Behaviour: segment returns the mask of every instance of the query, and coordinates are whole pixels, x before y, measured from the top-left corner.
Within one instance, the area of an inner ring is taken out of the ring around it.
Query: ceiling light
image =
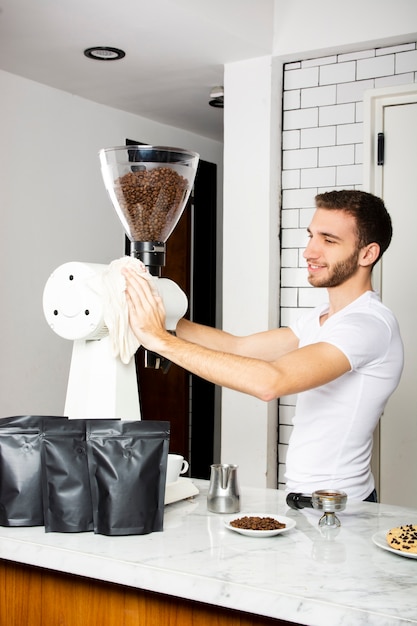
[[[220,108],[224,108],[224,87],[222,86],[218,86],[211,89],[210,94],[209,105],[213,107]]]
[[[106,46],[96,46],[84,50],[84,55],[89,58],[96,60],[108,61],[121,59],[125,56],[125,52],[122,50],[117,48]]]

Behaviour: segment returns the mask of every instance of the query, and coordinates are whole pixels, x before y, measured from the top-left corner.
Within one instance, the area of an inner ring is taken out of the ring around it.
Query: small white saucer
[[[197,495],[199,491],[190,478],[181,477],[175,482],[166,484],[165,495],[165,499],[164,504],[166,505],[175,502]]]
[[[295,520],[284,516],[266,513],[240,513],[228,518],[225,522],[226,528],[243,535],[251,537],[263,538],[277,535],[288,531],[296,526]],[[244,517],[259,517],[263,518],[267,517],[272,518],[281,523],[285,524],[284,528],[269,530],[250,530],[232,526],[230,522]]]

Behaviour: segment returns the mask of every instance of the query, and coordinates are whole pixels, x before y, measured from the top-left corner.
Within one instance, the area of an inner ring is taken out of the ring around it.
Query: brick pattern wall
[[[307,241],[306,229],[314,211],[314,195],[330,189],[360,189],[362,185],[363,119],[363,94],[365,90],[417,82],[417,47],[415,42],[404,45],[373,49],[287,64],[284,68],[282,154],[281,268],[281,325],[286,326],[307,308],[312,308],[326,299],[325,290],[311,287],[306,278],[305,263],[302,254]],[[283,488],[287,445],[292,427],[296,396],[288,396],[279,400],[278,464],[278,486]]]

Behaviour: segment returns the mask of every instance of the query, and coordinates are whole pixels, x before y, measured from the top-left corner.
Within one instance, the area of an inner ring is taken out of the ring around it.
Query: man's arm
[[[154,296],[148,281],[124,269],[127,287],[126,294],[129,307],[130,324],[140,343],[146,348],[161,355],[187,370],[215,384],[249,394],[265,401],[306,390],[329,382],[350,370],[349,360],[338,348],[326,343],[317,343],[298,349],[298,341],[290,329],[279,329],[239,339],[222,332],[189,323],[181,323],[178,338],[165,331],[165,313],[162,299]],[[278,336],[283,338],[283,344],[277,351],[273,344]],[[246,343],[249,355],[239,353]],[[196,342],[204,337],[203,346]],[[206,347],[205,343],[210,344],[210,338],[214,347]],[[224,344],[220,340],[223,336]]]
[[[295,350],[272,362],[213,350],[183,340],[164,332],[152,345],[152,350],[187,370],[215,384],[252,395],[264,401],[269,401],[286,395],[293,394],[328,383],[350,370],[350,365],[346,357],[340,350],[328,343],[318,343]]]
[[[268,361],[272,361],[298,347],[298,339],[290,329],[286,328],[280,328],[253,334],[248,336],[236,336],[221,330],[191,322],[183,318],[178,323],[176,331],[177,336],[182,339],[217,351],[226,352],[232,354],[256,358]]]

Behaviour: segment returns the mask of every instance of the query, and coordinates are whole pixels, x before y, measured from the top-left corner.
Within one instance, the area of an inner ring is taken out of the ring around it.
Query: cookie
[[[386,537],[387,542],[390,547],[396,550],[409,553],[417,553],[417,524],[409,524],[393,528],[387,532]]]

